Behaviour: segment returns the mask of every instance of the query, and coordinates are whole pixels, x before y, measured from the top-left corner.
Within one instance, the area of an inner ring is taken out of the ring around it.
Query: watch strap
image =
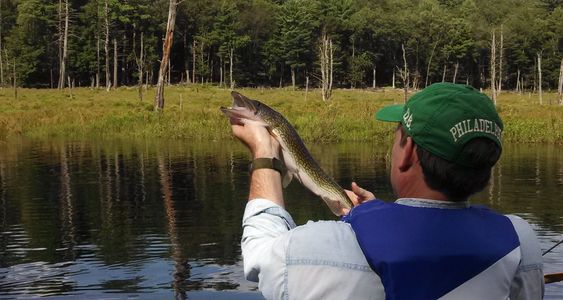
[[[275,158],[256,158],[250,163],[249,167],[249,171],[251,174],[254,170],[266,168],[267,169],[272,169],[277,171],[283,176],[284,176],[286,172],[286,168],[282,162],[279,159]]]

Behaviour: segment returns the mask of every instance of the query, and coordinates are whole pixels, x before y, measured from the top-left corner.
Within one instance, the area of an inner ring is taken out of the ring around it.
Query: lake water
[[[247,151],[240,145],[232,141],[197,143],[186,141],[92,141],[84,142],[19,140],[0,143],[0,299],[40,297],[94,299],[262,299],[255,284],[244,280],[240,251],[241,219],[248,190]],[[543,250],[547,249],[563,238],[563,147],[543,145],[505,146],[502,161],[495,167],[493,179],[488,188],[474,198],[472,202],[485,204],[500,212],[517,214],[530,222],[539,236]],[[362,144],[311,145],[311,151],[325,170],[334,176],[341,185],[347,186],[353,179],[382,199],[393,200],[388,179],[388,147]],[[292,183],[285,192],[288,209],[299,225],[309,220],[335,219],[324,203],[296,183]],[[546,273],[563,272],[563,244],[544,256]],[[563,283],[546,286],[546,299],[563,299]]]

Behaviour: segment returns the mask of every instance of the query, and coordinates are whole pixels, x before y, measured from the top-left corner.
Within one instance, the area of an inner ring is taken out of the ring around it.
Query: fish
[[[280,113],[263,103],[257,100],[250,99],[235,91],[231,91],[231,95],[233,100],[232,107],[221,107],[220,110],[228,117],[242,124],[251,123],[266,127],[269,132],[279,143],[281,147],[281,161],[285,164],[287,171],[285,175],[282,179],[282,183],[285,188],[294,177],[305,187],[323,200],[334,214],[338,216],[343,214],[342,208],[350,210],[354,205],[347,195],[343,188],[338,185],[333,178],[326,173],[313,158],[295,129],[287,119]]]

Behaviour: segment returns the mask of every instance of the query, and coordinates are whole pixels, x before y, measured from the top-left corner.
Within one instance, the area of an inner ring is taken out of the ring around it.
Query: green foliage
[[[281,50],[281,55],[285,64],[293,68],[305,67],[307,60],[311,59],[312,49],[314,49],[313,40],[313,32],[316,26],[313,14],[313,8],[309,5],[310,1],[298,0],[290,0],[283,4],[277,19],[279,28],[279,38],[276,39],[279,43]]]
[[[363,53],[352,57],[350,63],[349,80],[354,87],[359,87],[365,82],[365,78],[366,72],[370,70],[372,63],[370,57],[368,53]]]
[[[37,72],[39,67],[47,65],[45,58],[52,41],[47,38],[52,35],[48,30],[48,20],[47,16],[51,13],[48,1],[34,0],[26,0],[17,2],[16,10],[17,12],[16,24],[6,38],[6,47],[8,54],[8,60],[11,61],[11,72],[14,68],[14,62],[17,76],[18,82],[25,82],[32,77]]]
[[[171,60],[171,82],[185,80],[187,71],[195,82],[217,83],[229,65],[232,52],[235,78],[238,86],[278,86],[293,74],[302,86],[306,76],[310,76],[312,86],[318,84],[318,41],[324,32],[334,44],[334,85],[338,87],[366,86],[371,79],[371,70],[376,67],[379,85],[390,85],[393,73],[403,66],[402,47],[405,47],[407,65],[412,82],[420,82],[427,76],[430,82],[441,81],[443,69],[448,79],[452,77],[454,64],[459,63],[458,81],[467,81],[475,87],[489,87],[491,35],[495,30],[498,42],[501,26],[504,39],[502,78],[504,88],[515,88],[518,71],[527,91],[535,88],[537,53],[542,57],[543,82],[545,89],[556,89],[563,42],[563,7],[560,0],[419,0],[385,0],[381,1],[359,0],[228,0],[214,1],[193,0],[179,2]],[[59,2],[47,0],[3,0],[2,4],[1,33],[4,81],[8,83],[14,62],[20,85],[46,87],[57,81],[59,61]],[[169,1],[165,0],[108,0],[110,21],[110,43],[115,38],[118,42],[117,65],[119,85],[132,85],[137,83],[138,74],[137,65],[140,52],[140,37],[143,33],[145,69],[150,75],[156,72],[161,54]],[[68,73],[80,86],[89,85],[93,77],[105,71],[104,33],[104,0],[70,0],[71,7]],[[113,43],[108,58],[113,71]],[[155,75],[148,79],[154,83]]]

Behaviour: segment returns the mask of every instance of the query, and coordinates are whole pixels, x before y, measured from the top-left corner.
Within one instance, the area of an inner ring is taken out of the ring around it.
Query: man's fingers
[[[357,195],[358,197],[359,203],[361,203],[368,200],[371,200],[375,198],[374,194],[360,187],[354,182],[352,182],[351,186],[353,193]]]
[[[355,207],[356,206],[360,204],[358,197],[353,191],[347,190],[345,188],[345,191],[347,195]]]

